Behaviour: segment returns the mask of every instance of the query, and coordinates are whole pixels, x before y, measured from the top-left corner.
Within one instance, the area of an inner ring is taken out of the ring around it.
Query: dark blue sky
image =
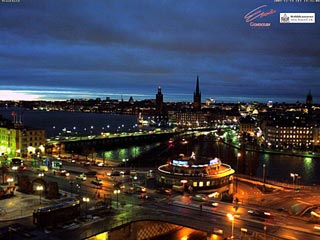
[[[126,0],[103,1],[61,0],[20,0],[19,3],[0,3],[0,99],[59,99],[108,97],[129,99],[130,95],[135,99],[155,98],[157,87],[161,86],[165,101],[192,101],[196,78],[199,74],[202,99],[213,97],[219,102],[256,101],[285,101],[289,102],[304,101],[310,89],[315,102],[320,103],[320,23],[320,3],[274,3],[274,1],[246,0],[170,0]],[[279,19],[282,12],[299,12],[316,13],[316,24],[282,24]],[[271,27],[252,27],[243,17],[248,13],[261,5],[264,12],[277,11],[252,21],[256,23],[271,23]]]

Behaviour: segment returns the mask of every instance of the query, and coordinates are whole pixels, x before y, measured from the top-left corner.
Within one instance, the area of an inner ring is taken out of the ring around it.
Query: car
[[[87,179],[86,175],[83,173],[81,174],[77,176],[76,175],[76,179],[78,179],[84,181]]]
[[[271,213],[263,211],[264,210],[248,210],[248,214],[249,214],[256,217],[268,218],[271,217]]]
[[[120,182],[117,182],[113,185],[115,189],[124,189],[125,188],[125,184],[124,186],[123,182],[119,181]]]
[[[105,163],[101,162],[99,162],[98,161],[97,166],[102,167],[106,166]]]
[[[92,179],[91,183],[98,186],[102,186],[103,184],[102,180],[97,178],[93,180]]]
[[[150,196],[146,194],[143,193],[137,196],[139,197],[137,198],[142,199],[150,199]]]
[[[320,231],[320,225],[314,225],[314,230],[316,231]]]
[[[206,201],[207,200],[207,196],[203,194],[197,194],[189,197],[191,198],[189,199],[196,201]]]
[[[120,176],[120,171],[112,171],[110,175],[111,176]]]
[[[70,173],[65,170],[61,170],[59,173],[59,175],[68,177],[70,174]]]
[[[158,193],[170,195],[172,194],[172,189],[168,188],[161,188],[156,191]]]
[[[21,166],[16,169],[19,171],[26,171],[28,169],[24,166]]]
[[[207,202],[209,206],[216,207],[220,204],[216,201],[212,200],[208,200]]]
[[[223,229],[218,228],[214,228],[213,231],[213,233],[219,235],[223,235],[224,232]]]
[[[83,166],[87,167],[85,166],[90,166],[91,164],[91,162],[89,161],[84,161],[83,164]]]
[[[140,186],[136,184],[132,184],[129,189],[131,192],[141,193],[145,193],[146,192],[146,188],[142,186]]]

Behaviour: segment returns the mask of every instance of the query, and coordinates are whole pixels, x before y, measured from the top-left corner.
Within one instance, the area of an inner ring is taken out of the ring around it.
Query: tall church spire
[[[201,94],[199,86],[199,76],[197,75],[196,87],[196,91],[194,93],[194,100],[193,104],[194,108],[196,111],[200,111],[201,109]]]
[[[306,105],[308,112],[309,115],[313,114],[312,113],[313,98],[311,94],[311,90],[309,90],[309,92],[306,98]]]

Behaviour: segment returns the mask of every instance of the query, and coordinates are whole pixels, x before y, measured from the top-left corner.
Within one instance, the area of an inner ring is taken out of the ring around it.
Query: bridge
[[[126,133],[103,134],[99,135],[79,136],[61,137],[57,137],[47,142],[46,148],[53,153],[57,153],[70,152],[72,151],[77,152],[81,151],[84,147],[93,147],[98,148],[102,147],[105,149],[113,149],[119,147],[134,145],[164,141],[180,133],[172,130],[167,130],[165,131],[158,131]]]
[[[198,212],[196,217],[188,214],[175,213],[171,211],[150,209],[141,207],[138,209],[134,207],[132,211],[123,214],[107,216],[106,218],[98,220],[84,227],[65,232],[62,234],[67,239],[86,239],[88,238],[104,232],[109,232],[109,240],[120,239],[134,240],[139,239],[149,239],[145,236],[155,237],[183,226],[199,230],[211,234],[213,231],[214,225],[216,224],[214,220],[208,221],[208,219],[204,222]]]
[[[173,210],[164,206],[158,205],[153,207],[139,206],[131,206],[131,211],[114,209],[109,215],[90,223],[86,224],[80,228],[74,229],[67,231],[63,230],[63,236],[67,239],[87,239],[94,236],[108,232],[108,240],[122,239],[131,240],[142,240],[155,238],[181,228],[186,227],[198,230],[207,233],[207,239],[217,239],[210,236],[216,232],[224,236],[231,236],[233,230],[231,230],[231,222],[227,218],[225,213],[221,212],[212,212],[209,207],[203,206],[203,210],[199,211],[199,206],[190,206],[186,208],[177,209]],[[243,232],[241,226],[245,225],[246,220],[242,219],[236,219],[234,227],[234,236],[241,237],[241,239],[266,239],[279,240],[288,239],[278,235],[274,229],[280,229],[272,223],[252,221],[250,226],[253,231]],[[264,230],[264,226],[268,226],[269,231],[267,239]],[[288,226],[288,231],[296,231]],[[57,235],[62,233],[53,233]]]
[[[202,127],[200,128],[195,128],[187,130],[183,129],[178,130],[174,129],[160,130],[156,130],[140,132],[107,133],[104,133],[99,135],[77,136],[58,136],[52,139],[47,142],[46,147],[47,152],[55,153],[72,152],[81,152],[82,148],[91,147],[107,149],[113,149],[119,147],[142,144],[158,142],[168,140],[171,138],[176,137],[180,135],[182,137],[195,134],[196,132],[211,131],[215,129],[211,127],[207,128]]]

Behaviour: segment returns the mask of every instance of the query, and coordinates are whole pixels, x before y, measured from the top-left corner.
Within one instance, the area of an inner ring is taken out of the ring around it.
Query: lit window
[[[197,187],[198,185],[198,183],[197,182],[193,182],[193,187]]]
[[[206,184],[206,186],[210,186],[210,181],[207,181]]]

